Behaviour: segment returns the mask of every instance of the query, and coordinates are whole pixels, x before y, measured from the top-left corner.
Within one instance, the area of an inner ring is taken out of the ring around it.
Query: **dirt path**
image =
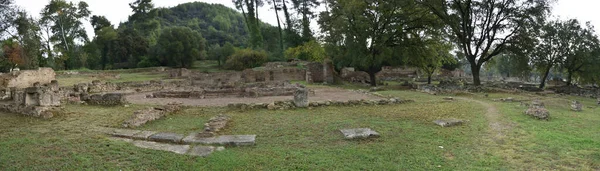
[[[498,109],[493,105],[489,103],[482,101],[469,98],[459,97],[456,98],[459,99],[474,102],[479,104],[487,108],[487,110],[485,114],[486,119],[488,122],[489,129],[490,131],[489,136],[490,134],[490,138],[492,138],[494,142],[502,144],[506,136],[505,133],[507,130],[511,129],[512,125],[501,121],[500,117],[501,117]]]

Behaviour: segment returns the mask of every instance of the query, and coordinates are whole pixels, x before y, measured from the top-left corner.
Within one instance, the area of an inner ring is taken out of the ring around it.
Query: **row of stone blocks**
[[[213,145],[236,146],[250,146],[255,144],[256,135],[224,135],[212,137],[206,137],[198,136],[198,133],[191,133],[190,135],[186,136],[180,134],[172,133],[161,133],[150,131],[146,131],[123,129],[116,129],[108,134],[117,137],[140,140],[146,140],[150,141],[167,143],[182,144],[196,144]]]

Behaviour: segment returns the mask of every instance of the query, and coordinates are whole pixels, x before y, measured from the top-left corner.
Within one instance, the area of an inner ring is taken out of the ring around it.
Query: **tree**
[[[110,22],[105,16],[101,16],[93,15],[91,18],[91,23],[96,33],[102,29],[106,27],[113,27],[113,26]]]
[[[0,0],[0,39],[4,37],[8,31],[8,30],[12,25],[13,21],[15,20],[16,12],[13,0]]]
[[[539,88],[545,88],[545,83],[552,68],[562,63],[564,58],[570,55],[574,37],[578,35],[572,33],[577,32],[576,24],[572,20],[567,22],[559,21],[553,21],[543,24],[538,31],[529,30],[528,34],[535,39],[530,46],[532,50],[529,55],[532,57],[532,62],[536,67],[536,69],[543,73],[541,82]]]
[[[242,10],[242,13],[245,19],[245,22],[250,33],[250,43],[252,47],[257,48],[261,48],[263,45],[263,37],[261,33],[259,23],[260,25],[260,21],[258,18],[258,13],[257,11],[258,7],[263,5],[263,4],[262,0],[233,0],[233,2],[236,6],[237,9]]]
[[[426,46],[411,47],[411,51],[406,50],[412,53],[408,59],[408,64],[418,67],[421,71],[427,75],[428,80],[428,84],[431,84],[432,76],[442,65],[451,63],[456,62],[451,54],[449,53],[452,47],[451,44],[445,43],[439,40],[431,39],[430,42],[422,43]]]
[[[303,60],[319,62],[323,62],[326,57],[326,54],[324,48],[317,41],[313,40],[312,40],[300,46],[292,48],[289,48],[285,53],[285,57],[288,59],[299,59]]]
[[[321,5],[319,0],[292,0],[293,5],[296,10],[302,17],[301,23],[302,37],[302,43],[307,42],[313,39],[314,39],[313,34],[310,28],[310,20],[316,16],[312,10],[313,9]]]
[[[273,0],[268,2],[273,5],[273,8],[275,12],[278,26],[279,36],[279,41],[280,53],[283,53],[284,49],[283,37],[283,33],[279,16],[279,12],[277,11],[281,10],[281,7],[279,7],[278,3],[284,0]]]
[[[225,69],[232,70],[238,70],[240,71],[245,69],[258,67],[267,62],[267,53],[261,50],[245,49],[240,49],[242,50],[237,50],[234,54],[229,57],[224,66]]]
[[[232,44],[228,42],[222,48],[220,45],[216,44],[209,47],[208,52],[209,58],[218,62],[218,66],[222,66],[222,65],[227,59],[227,58],[235,53],[235,49],[233,45]]]
[[[518,41],[515,36],[518,31],[529,23],[538,21],[543,19],[549,11],[550,7],[550,0],[506,0],[502,1],[480,0],[418,0],[419,3],[428,8],[449,28],[452,38],[454,42],[464,54],[471,67],[474,85],[481,85],[479,75],[482,65],[505,50],[514,43]]]
[[[588,22],[586,23],[586,27],[583,29],[577,20],[570,20],[569,22],[572,28],[577,30],[570,30],[574,36],[573,44],[571,44],[569,49],[571,53],[565,57],[562,66],[567,73],[567,85],[571,85],[573,81],[573,77],[576,75],[597,74],[593,73],[583,72],[587,65],[593,64],[593,60],[598,60],[594,56],[598,55],[597,52],[600,47],[600,43],[595,33],[592,25]]]
[[[158,40],[157,46],[159,59],[161,59],[161,64],[170,66],[175,67],[186,68],[190,68],[195,60],[200,57],[205,50],[205,41],[199,33],[185,27],[171,27],[163,30],[161,35]]]
[[[419,34],[425,34],[424,31],[429,30],[436,30],[436,21],[429,11],[416,5],[414,1],[398,1],[376,0],[369,1],[355,0],[339,1],[327,0],[331,12],[321,12],[319,21],[322,31],[329,33],[325,38],[327,54],[332,57],[338,67],[349,66],[355,67],[358,70],[367,72],[370,77],[370,83],[373,87],[377,85],[375,74],[380,71],[383,65],[388,65],[392,66],[401,64],[401,58],[407,53],[397,50],[408,50],[404,47],[414,47],[421,46],[421,43],[427,41],[415,41],[420,38]]]
[[[13,36],[19,43],[23,49],[23,62],[20,68],[25,69],[35,69],[39,66],[42,59],[42,44],[40,34],[40,28],[36,20],[31,17],[29,17],[25,11],[19,11],[14,21],[14,25],[16,29],[17,35]]]
[[[49,4],[44,7],[41,14],[42,18],[41,19],[43,23],[48,23],[53,34],[50,39],[54,43],[56,48],[58,48],[67,59],[64,59],[64,69],[69,69],[69,61],[68,56],[73,52],[72,49],[78,41],[88,42],[88,38],[82,23],[81,19],[87,19],[91,13],[88,9],[88,4],[82,1],[77,4],[63,0],[51,0]]]
[[[8,39],[2,43],[2,49],[3,53],[2,62],[0,62],[4,66],[0,66],[2,71],[5,72],[11,70],[16,67],[23,65],[25,56],[23,48],[19,44],[18,42],[11,40],[13,39]]]

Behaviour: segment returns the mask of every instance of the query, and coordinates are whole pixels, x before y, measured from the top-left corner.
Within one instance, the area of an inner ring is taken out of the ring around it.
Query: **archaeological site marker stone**
[[[356,128],[354,129],[341,129],[340,132],[344,135],[345,139],[356,139],[375,138],[380,136],[380,134],[374,131],[369,128]]]

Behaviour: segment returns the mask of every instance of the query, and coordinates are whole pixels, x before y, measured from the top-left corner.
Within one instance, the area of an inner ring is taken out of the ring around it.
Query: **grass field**
[[[569,110],[570,97],[540,97],[551,112],[551,121],[535,120],[523,114],[525,107],[520,107],[518,103],[493,102],[492,98],[514,97],[518,99],[530,99],[539,97],[508,94],[491,94],[488,99],[479,94],[464,94],[459,100],[452,102],[442,100],[442,96],[437,96],[411,91],[385,91],[379,93],[415,100],[414,103],[384,106],[332,107],[283,111],[255,110],[242,112],[219,108],[186,108],[182,111],[145,125],[140,130],[188,133],[200,130],[208,119],[221,113],[231,116],[232,120],[222,134],[257,134],[257,145],[250,147],[229,147],[224,151],[214,153],[206,158],[178,155],[173,153],[138,148],[130,144],[111,140],[97,131],[98,127],[118,127],[133,111],[146,107],[137,105],[112,108],[71,105],[65,107],[67,113],[48,120],[43,120],[12,114],[0,113],[0,169],[5,170],[312,170],[516,170],[600,170],[600,111],[595,108],[576,113]],[[370,140],[350,141],[344,140],[338,128],[369,127],[379,132],[382,137]],[[499,137],[489,128],[490,119],[486,113],[487,107],[466,99],[479,101],[498,109],[498,122],[505,125]],[[431,121],[442,118],[456,118],[468,120],[466,124],[458,127],[444,128],[434,125]],[[577,98],[587,106],[594,106],[593,100]]]

